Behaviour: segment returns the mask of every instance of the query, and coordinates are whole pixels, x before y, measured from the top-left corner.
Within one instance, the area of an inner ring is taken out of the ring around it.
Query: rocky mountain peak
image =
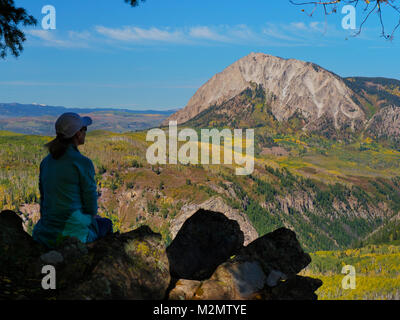
[[[295,114],[301,114],[307,122],[305,129],[315,130],[329,122],[338,130],[350,127],[353,131],[362,126],[365,120],[365,115],[363,111],[352,99],[353,93],[340,77],[314,64],[294,59],[285,59],[262,53],[252,53],[237,61],[213,77],[199,89],[189,101],[186,107],[169,117],[164,124],[171,120],[175,120],[179,123],[184,123],[214,105],[218,105],[233,98],[254,84],[261,85],[265,91],[274,116],[280,122],[288,119]]]

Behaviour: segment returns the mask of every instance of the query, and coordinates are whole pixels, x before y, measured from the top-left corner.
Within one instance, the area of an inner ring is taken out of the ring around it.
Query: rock
[[[284,227],[259,238],[240,250],[237,254],[220,265],[209,279],[202,281],[193,294],[194,289],[187,290],[183,285],[179,289],[180,296],[192,299],[207,300],[239,300],[262,299],[266,300],[287,299],[316,299],[315,291],[323,284],[317,279],[300,277],[296,274],[311,262],[310,256],[302,250],[294,232]],[[176,294],[175,289],[170,292]],[[177,296],[169,296],[173,299]]]
[[[200,209],[185,222],[175,238],[167,249],[167,254],[169,259],[171,276],[180,279],[203,280],[209,278],[218,266],[241,249],[243,244],[243,234],[237,222],[226,218],[223,214],[206,210]]]
[[[283,273],[279,271],[275,270],[273,270],[269,273],[266,284],[270,287],[273,287],[277,285],[281,279],[283,280],[287,280],[287,276]]]
[[[143,226],[126,234],[114,234],[89,244],[84,244],[74,238],[69,238],[52,251],[38,244],[23,230],[21,220],[13,211],[2,211],[0,215],[0,298],[11,299],[42,299],[46,298],[59,299],[163,299],[170,281],[169,266],[164,243],[160,234],[153,233],[149,227]],[[44,276],[41,272],[43,266],[48,264],[55,266],[56,270],[56,290],[42,290],[41,281]],[[7,291],[6,286],[11,286],[13,290]]]
[[[258,234],[256,230],[251,223],[247,215],[246,214],[235,209],[226,204],[224,200],[220,196],[211,197],[211,198],[200,204],[195,204],[185,205],[181,208],[181,212],[171,223],[170,230],[172,239],[174,239],[176,235],[182,227],[186,220],[194,214],[200,209],[223,213],[228,219],[234,220],[239,223],[240,229],[244,235],[244,245],[246,245],[258,238]]]
[[[317,300],[317,296],[315,292],[322,284],[321,280],[308,277],[296,276],[295,277],[286,281],[278,283],[280,284],[272,289],[267,286],[260,296],[261,298],[267,300]]]
[[[238,255],[238,258],[245,260],[254,260],[258,261],[267,275],[268,275],[273,271],[274,273],[278,272],[282,273],[289,278],[294,276],[307,266],[311,261],[310,256],[304,252],[299,243],[294,232],[286,228],[280,228],[259,238],[242,249]]]
[[[169,299],[172,300],[187,300],[192,299],[195,294],[195,293],[200,286],[201,285],[201,281],[193,280],[180,279],[176,284],[174,288],[169,294]]]
[[[17,214],[12,211],[7,210],[0,213],[0,273],[11,274],[17,279],[26,277],[24,276],[31,276],[34,271],[30,267],[33,262],[44,248],[38,244],[23,230],[22,223],[22,219]]]
[[[18,207],[21,215],[21,217],[23,220],[23,227],[26,232],[28,232],[29,228],[33,225],[34,225],[39,221],[40,217],[40,205],[36,203],[32,204],[25,203]]]
[[[56,265],[64,261],[64,259],[62,255],[58,252],[54,250],[53,250],[40,256],[40,258],[43,262],[47,264]]]
[[[218,300],[222,299],[233,300],[243,300],[254,299],[263,288],[266,281],[266,276],[260,265],[257,261],[245,261],[241,262],[237,261],[229,261],[221,265],[220,265],[210,279],[204,281],[196,292],[193,299],[208,300]]]
[[[170,280],[168,259],[165,250],[161,235],[152,232],[150,228],[145,225],[133,231],[119,235],[112,235],[88,245],[88,253],[92,261],[90,275],[85,277],[84,281],[79,282],[74,288],[68,289],[61,296],[61,298],[70,299],[163,299]]]

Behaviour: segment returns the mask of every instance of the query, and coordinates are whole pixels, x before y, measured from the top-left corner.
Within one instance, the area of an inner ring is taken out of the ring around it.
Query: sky
[[[399,57],[400,49],[400,27],[391,42],[382,38],[378,15],[372,14],[363,26],[362,33],[356,37],[352,36],[356,30],[342,28],[342,21],[347,15],[342,13],[342,4],[336,14],[325,16],[320,7],[310,16],[313,6],[295,6],[287,0],[274,1],[270,0],[148,0],[133,8],[121,0],[15,0],[16,5],[24,8],[38,20],[37,26],[23,27],[27,39],[21,57],[15,58],[10,55],[4,60],[0,60],[0,103],[34,103],[70,107],[101,107],[126,108],[139,110],[152,109],[164,110],[183,108],[196,91],[215,74],[222,71],[231,64],[252,52],[260,52],[284,58],[291,58],[313,62],[343,77],[351,76],[384,77],[400,79]],[[386,31],[390,33],[400,20],[391,7],[385,6],[383,10]],[[42,20],[49,22],[42,10],[45,5],[52,5],[55,9],[55,29],[43,29]],[[357,6],[356,11],[356,27],[358,28],[366,15],[365,6]]]

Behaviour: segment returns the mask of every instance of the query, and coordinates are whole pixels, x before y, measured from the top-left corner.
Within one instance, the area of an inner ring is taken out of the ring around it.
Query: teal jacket
[[[44,158],[40,165],[39,185],[40,193],[40,219],[34,228],[32,236],[37,241],[51,248],[55,246],[57,242],[68,236],[77,238],[84,243],[94,241],[97,237],[98,227],[94,218],[97,213],[97,188],[94,176],[95,172],[93,164],[91,160],[80,153],[76,146],[70,144],[63,156],[56,160],[50,154]]]

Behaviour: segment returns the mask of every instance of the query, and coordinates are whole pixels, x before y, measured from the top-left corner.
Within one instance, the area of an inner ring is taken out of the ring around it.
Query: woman
[[[97,190],[94,178],[95,171],[92,161],[80,153],[77,147],[84,144],[87,128],[92,122],[91,117],[81,117],[75,113],[65,113],[57,119],[55,126],[57,137],[46,145],[50,154],[44,158],[40,165],[39,187],[40,191],[40,209],[41,217],[34,229],[32,235],[35,240],[49,247],[54,247],[66,237],[75,237],[84,243],[91,242],[112,232],[112,224],[111,220],[97,216]]]

